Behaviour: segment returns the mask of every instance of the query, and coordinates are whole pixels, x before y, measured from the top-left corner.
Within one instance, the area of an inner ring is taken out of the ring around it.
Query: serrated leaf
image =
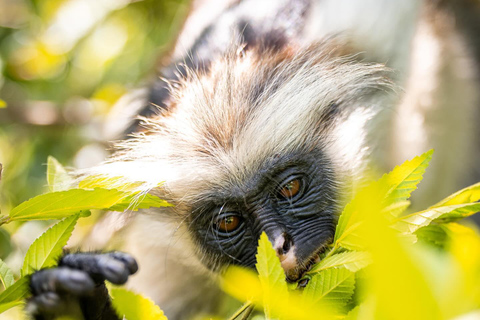
[[[113,306],[119,315],[129,320],[167,320],[167,318],[159,307],[150,299],[139,294],[134,293],[124,288],[115,287],[110,289],[110,293],[112,298],[112,302]]]
[[[474,214],[480,211],[480,203],[467,203],[465,204],[452,205],[441,207],[436,207],[410,214],[399,219],[393,224],[393,227],[401,232],[412,233],[420,228],[428,225],[433,221],[440,223],[450,222],[464,218]]]
[[[311,274],[317,273],[323,270],[334,268],[343,267],[352,272],[356,272],[361,269],[367,266],[371,263],[371,258],[369,252],[364,252],[352,251],[350,252],[345,252],[333,255],[324,259],[314,266],[308,273]]]
[[[12,285],[7,289],[0,294],[0,312],[3,312],[9,309],[22,303],[24,298],[28,296],[29,292],[28,279],[27,277],[23,277],[18,280]]]
[[[303,292],[303,295],[308,299],[314,302],[319,302],[323,305],[326,305],[335,309],[339,309],[345,306],[351,299],[355,289],[355,282],[354,273],[344,268],[329,268],[313,276]]]
[[[5,262],[0,259],[0,280],[2,283],[5,289],[6,289],[12,285],[15,281],[14,282],[14,277],[12,272],[6,264]]]
[[[74,189],[70,190],[43,194],[35,197],[19,205],[12,210],[9,215],[11,220],[19,221],[36,220],[62,219],[83,210],[100,209],[106,209],[118,203],[129,194],[115,190],[99,189],[90,190]]]
[[[382,176],[379,180],[372,183],[358,192],[349,204],[347,204],[339,218],[334,238],[335,246],[342,246],[344,248],[358,250],[363,248],[357,245],[359,242],[349,238],[358,233],[357,229],[361,226],[365,217],[364,215],[370,212],[382,212],[387,207],[398,202],[405,202],[422,179],[424,173],[433,154],[433,149],[421,155],[414,158],[396,167],[389,173]],[[372,205],[379,206],[378,210],[368,210]],[[373,194],[376,198],[372,200],[371,198]]]
[[[36,270],[55,265],[57,258],[63,253],[63,248],[67,243],[73,231],[79,217],[78,213],[61,221],[54,225],[44,232],[41,236],[37,238],[29,248],[26,254],[21,271],[21,275],[24,276],[34,272]]]
[[[479,183],[472,185],[457,192],[442,200],[436,204],[429,208],[435,208],[437,207],[453,205],[476,202],[480,200],[480,181]]]
[[[389,203],[394,203],[407,200],[411,195],[412,192],[416,189],[419,182],[423,179],[423,175],[428,166],[433,154],[434,150],[429,150],[423,154],[405,162],[401,165],[397,166],[390,172],[384,175],[380,180],[381,183],[385,182],[389,189],[385,196],[389,198]]]
[[[92,189],[99,188],[110,189],[114,189],[126,192],[134,192],[144,183],[140,182],[131,182],[125,183],[123,177],[107,177],[100,175],[93,175],[85,178],[79,184],[79,188],[84,189]]]
[[[288,289],[286,284],[284,271],[274,249],[265,232],[263,232],[260,237],[257,251],[256,260],[257,258],[256,268],[259,274],[260,283],[261,283],[264,295],[264,302],[271,301],[273,295],[272,291],[275,291],[275,295],[288,297]],[[271,312],[271,307],[268,303],[264,303],[264,311],[268,318],[270,318]]]
[[[73,180],[68,174],[64,167],[53,157],[49,155],[47,162],[47,181],[50,192],[63,191],[67,189],[71,186]]]
[[[258,276],[252,270],[235,266],[230,266],[222,276],[221,286],[224,291],[237,299],[244,302],[248,301],[254,304],[258,308],[262,308],[267,303],[271,308],[271,315],[276,319],[291,319],[302,320],[321,319],[325,320],[338,318],[327,306],[320,306],[300,295],[298,291],[292,291],[287,295],[273,289],[270,290],[271,295],[267,296],[272,300],[266,300],[263,287]]]
[[[124,210],[136,211],[139,209],[147,209],[153,207],[164,207],[173,206],[165,200],[163,200],[156,196],[148,194],[144,195],[140,195],[134,194],[123,199],[119,202],[106,210],[113,211],[126,211]]]

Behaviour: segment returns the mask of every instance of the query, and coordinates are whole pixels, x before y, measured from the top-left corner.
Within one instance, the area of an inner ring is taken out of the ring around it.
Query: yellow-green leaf
[[[443,248],[446,244],[448,239],[448,234],[446,229],[444,225],[439,225],[433,224],[418,229],[414,234],[416,235],[418,239],[424,242],[438,246]]]
[[[325,305],[337,310],[345,306],[349,301],[354,293],[355,283],[354,273],[344,268],[329,268],[318,273],[313,276],[303,292],[303,295],[311,301]]]
[[[302,320],[321,319],[326,320],[339,318],[327,307],[316,304],[302,296],[296,291],[290,292],[286,295],[280,291],[276,291],[271,287],[269,296],[264,294],[264,289],[257,275],[251,270],[235,266],[230,266],[223,275],[221,283],[222,289],[229,294],[239,300],[244,302],[248,301],[253,303],[257,309],[264,308],[267,303],[271,308],[271,316],[276,319],[289,319]]]
[[[265,232],[263,232],[260,237],[256,259],[257,259],[256,268],[259,274],[259,278],[263,289],[265,302],[272,301],[272,291],[275,291],[275,295],[278,295],[288,297],[288,289],[286,284],[284,271],[274,249]],[[271,318],[271,311],[272,307],[268,303],[264,303],[264,310],[267,318]]]
[[[48,185],[50,192],[61,191],[68,189],[71,185],[73,180],[68,174],[64,167],[53,157],[49,155],[47,163],[47,179]]]
[[[29,248],[26,254],[21,271],[21,275],[24,276],[29,274],[37,270],[55,265],[57,258],[63,253],[63,248],[67,243],[73,231],[79,217],[78,213],[59,222],[44,232],[41,236],[37,238]]]
[[[461,204],[468,203],[472,203],[480,200],[480,182],[475,184],[461,190],[453,194],[434,205],[429,208],[432,208]]]
[[[402,217],[395,221],[393,227],[401,232],[412,233],[420,228],[428,225],[433,221],[441,223],[450,222],[464,218],[474,214],[480,211],[480,203],[466,203],[464,204],[450,205],[442,207],[434,207]]]
[[[156,196],[148,194],[142,195],[134,194],[123,199],[119,202],[106,210],[113,211],[126,211],[124,210],[136,211],[139,209],[147,209],[153,207],[167,207],[172,205]]]
[[[2,108],[6,108],[7,106],[7,104],[4,100],[0,99],[0,110]]]
[[[13,209],[10,213],[11,220],[19,221],[34,220],[62,219],[83,210],[100,209],[106,209],[118,203],[129,194],[115,190],[99,189],[90,190],[74,189],[70,190],[43,194],[35,197],[27,201],[22,203]]]
[[[0,259],[0,280],[4,287],[6,289],[11,286],[14,282],[14,279],[12,271],[9,268],[6,264],[5,262]]]
[[[314,266],[308,273],[311,274],[317,273],[323,270],[340,267],[344,267],[351,272],[355,272],[367,266],[371,263],[371,258],[369,253],[367,252],[349,251],[351,252],[345,252],[333,255],[324,259]]]
[[[395,167],[392,171],[385,175],[380,179],[381,183],[385,182],[389,189],[385,195],[390,199],[389,203],[393,203],[407,200],[411,194],[417,187],[418,183],[423,179],[423,175],[433,155],[433,150],[429,150],[423,154],[405,162],[400,165]]]
[[[401,165],[396,167],[389,173],[384,175],[377,181],[358,191],[350,203],[346,205],[339,219],[336,229],[334,241],[336,247],[341,246],[348,249],[359,250],[363,248],[357,244],[363,241],[358,241],[358,231],[366,217],[364,215],[371,215],[373,211],[378,214],[385,213],[386,208],[397,202],[402,202],[405,207],[406,201],[421,180],[431,158],[434,150],[430,150],[422,155],[405,162]],[[371,198],[372,194],[376,197],[373,202]],[[377,209],[369,210],[373,206],[377,206]],[[400,211],[391,211],[392,214]]]
[[[122,288],[114,287],[109,289],[112,299],[112,303],[119,316],[124,317],[128,320],[167,320],[167,318],[159,307],[150,299],[141,295]]]
[[[144,183],[140,182],[130,182],[126,183],[122,177],[107,177],[100,175],[93,175],[85,178],[79,184],[79,188],[84,189],[92,189],[99,188],[110,189],[114,189],[126,192],[134,192]]]
[[[7,289],[0,294],[0,313],[5,311],[9,309],[22,303],[24,298],[28,296],[29,292],[28,281],[28,277],[23,277],[18,280],[12,285]]]

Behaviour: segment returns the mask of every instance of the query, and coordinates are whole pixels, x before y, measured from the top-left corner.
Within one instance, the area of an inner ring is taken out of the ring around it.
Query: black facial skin
[[[284,234],[292,240],[297,261],[307,264],[311,258],[333,239],[336,221],[337,195],[334,172],[331,165],[321,151],[307,154],[298,154],[278,157],[265,163],[261,170],[242,185],[232,185],[216,188],[203,195],[192,211],[189,225],[201,249],[200,256],[208,267],[215,270],[229,264],[235,264],[254,268],[256,261],[255,257],[259,237],[264,230],[271,240],[280,234]],[[218,229],[218,221],[230,215],[234,215],[240,219],[240,223],[234,230],[226,232]],[[280,191],[293,178],[301,183],[298,193],[289,199],[284,198]]]

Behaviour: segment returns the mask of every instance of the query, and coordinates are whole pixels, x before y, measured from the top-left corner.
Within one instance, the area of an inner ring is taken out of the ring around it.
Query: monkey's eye
[[[236,230],[237,230],[241,223],[241,217],[237,215],[233,214],[226,214],[228,215],[223,215],[218,218],[216,222],[216,226],[217,230],[223,233],[230,233]]]
[[[297,197],[298,196],[300,196],[303,190],[303,182],[301,178],[293,178],[282,185],[278,192],[279,196],[287,200],[291,200]]]

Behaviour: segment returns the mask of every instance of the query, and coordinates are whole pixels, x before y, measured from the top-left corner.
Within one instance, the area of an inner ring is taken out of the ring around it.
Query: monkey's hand
[[[27,303],[27,309],[36,320],[54,319],[61,316],[68,316],[74,319],[97,320],[120,320],[114,310],[105,284],[105,279],[115,284],[125,284],[130,275],[134,274],[138,269],[138,265],[133,257],[125,253],[119,252],[110,252],[108,253],[77,253],[67,254],[60,259],[58,267],[49,269],[43,269],[36,272],[30,277],[30,285],[32,296]]]

